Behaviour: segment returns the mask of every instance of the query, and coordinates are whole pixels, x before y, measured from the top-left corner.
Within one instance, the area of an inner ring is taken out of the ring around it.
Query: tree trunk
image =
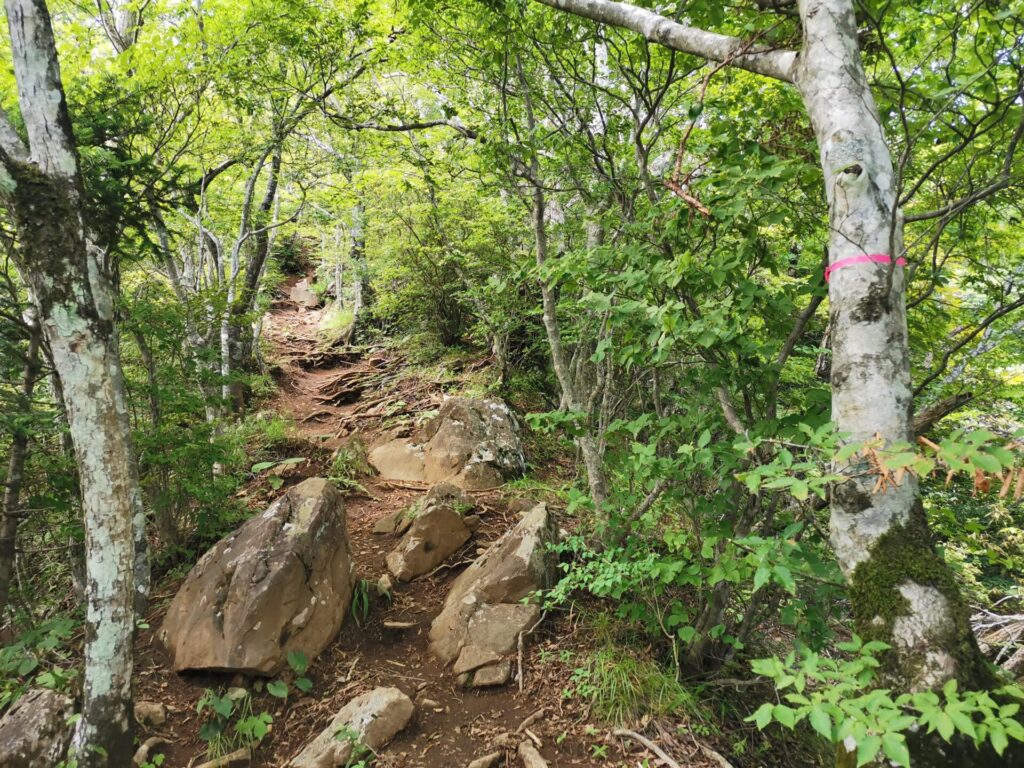
[[[80,767],[130,765],[132,754],[131,684],[135,562],[133,527],[143,521],[138,481],[134,464],[123,379],[117,351],[112,286],[89,249],[83,218],[83,189],[69,116],[65,103],[49,14],[43,0],[5,0],[19,100],[28,138],[28,148],[23,145],[4,114],[0,114],[0,191],[8,202],[17,230],[16,262],[36,301],[40,324],[60,379],[81,482],[87,567],[87,604],[82,713],[73,742]]]
[[[804,47],[796,69],[796,80],[818,142],[829,208],[829,264],[868,254],[887,254],[892,263],[853,263],[832,272],[829,287],[832,340],[832,414],[839,430],[859,442],[881,436],[887,444],[913,440],[909,353],[903,269],[894,262],[903,255],[903,215],[897,208],[896,177],[875,104],[861,62],[852,0],[800,0]],[[933,689],[952,677],[973,688],[991,680],[970,628],[968,608],[948,567],[932,545],[914,477],[908,476],[901,485],[873,492],[876,479],[862,461],[844,469],[852,476],[833,490],[830,531],[838,562],[848,580],[858,633],[893,645],[885,671],[899,690]]]

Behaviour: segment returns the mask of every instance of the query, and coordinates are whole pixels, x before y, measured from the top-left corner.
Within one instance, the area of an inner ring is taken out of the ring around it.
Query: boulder
[[[320,300],[316,293],[311,289],[308,279],[304,278],[296,283],[290,290],[289,295],[290,300],[302,307],[313,309],[317,308],[320,304]]]
[[[338,768],[349,765],[362,756],[357,749],[357,744],[374,752],[380,749],[408,724],[415,710],[414,702],[397,688],[381,687],[350,700],[335,716],[330,724],[289,763],[289,768]]]
[[[170,653],[173,669],[239,672],[271,676],[284,668],[288,652],[301,652],[311,661],[336,637],[348,610],[353,589],[353,560],[350,552],[342,495],[328,480],[312,477],[290,489],[263,513],[255,516],[205,554],[189,574],[169,607],[158,637]]]
[[[64,756],[70,743],[72,729],[66,721],[73,713],[73,701],[69,698],[50,689],[32,689],[21,696],[0,721],[0,764],[6,768],[47,768],[58,764]]]
[[[432,483],[448,481],[462,488],[473,489],[492,488],[525,471],[525,458],[519,434],[519,426],[509,407],[501,400],[452,397],[445,401],[438,413],[412,438],[396,438],[376,447],[370,452],[369,461],[385,479]]]
[[[556,536],[552,518],[544,503],[534,506],[515,527],[508,531],[454,581],[442,610],[433,622],[429,634],[431,651],[446,663],[456,662],[456,668],[467,676],[473,669],[471,684],[477,680],[502,678],[502,683],[509,679],[502,657],[514,650],[520,633],[531,628],[540,616],[538,606],[522,604],[522,599],[550,584],[554,568],[554,556],[548,549]]]
[[[397,580],[407,582],[434,569],[469,540],[474,523],[464,517],[463,512],[473,509],[473,501],[458,488],[449,484],[441,483],[432,488],[420,502],[405,513],[405,519],[411,519],[411,524],[396,548],[386,556],[386,563],[389,570]],[[479,517],[474,522],[479,525]]]

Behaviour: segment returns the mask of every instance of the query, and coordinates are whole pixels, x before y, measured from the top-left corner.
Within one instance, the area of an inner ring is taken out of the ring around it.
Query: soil
[[[337,710],[353,697],[377,686],[397,686],[418,703],[413,721],[376,758],[378,768],[444,768],[467,765],[474,759],[497,750],[496,740],[504,734],[510,747],[505,765],[521,765],[514,747],[531,737],[550,766],[631,765],[657,765],[654,755],[632,741],[612,738],[607,727],[592,727],[584,703],[564,697],[573,665],[551,661],[570,658],[588,643],[567,615],[547,615],[526,648],[522,661],[522,686],[514,679],[506,688],[465,691],[427,650],[427,630],[443,603],[452,579],[477,556],[477,548],[495,540],[513,525],[517,516],[508,510],[511,498],[501,490],[473,493],[483,522],[473,539],[434,573],[395,588],[390,602],[375,593],[369,614],[359,623],[350,615],[336,641],[310,665],[311,692],[299,695],[293,686],[286,702],[269,696],[256,681],[212,675],[180,675],[170,672],[166,656],[155,639],[164,612],[182,577],[164,582],[154,594],[148,624],[137,640],[136,699],[164,702],[171,712],[168,722],[158,729],[140,729],[140,741],[154,735],[166,738],[164,766],[175,768],[200,765],[206,758],[207,743],[198,736],[204,718],[195,709],[206,688],[220,692],[235,684],[251,689],[254,712],[267,711],[274,717],[271,731],[255,751],[252,766],[283,766],[326,726]],[[379,349],[343,363],[327,359],[328,367],[309,367],[308,356],[318,348],[317,327],[322,314],[281,300],[268,313],[264,331],[273,348],[279,391],[269,408],[294,422],[296,436],[287,449],[308,460],[282,471],[283,486],[275,490],[261,477],[248,486],[246,502],[255,513],[293,483],[328,470],[330,452],[356,437],[368,445],[399,416],[407,420],[438,405],[444,394],[439,386],[401,374],[401,361]],[[373,584],[385,571],[384,558],[397,539],[371,533],[376,520],[415,501],[427,489],[366,476],[346,498],[348,530],[358,574]],[[341,375],[368,381],[359,398],[340,406],[323,402],[323,387]],[[690,750],[694,759],[687,766],[711,765],[699,751]],[[385,622],[416,622],[412,629],[388,629]],[[526,728],[518,730],[523,721],[540,712]]]

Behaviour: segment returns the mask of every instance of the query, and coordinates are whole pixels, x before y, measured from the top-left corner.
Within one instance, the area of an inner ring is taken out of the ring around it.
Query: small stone
[[[424,698],[419,700],[419,704],[424,707],[432,709],[437,709],[441,707],[440,703],[432,699],[428,698]]]
[[[372,534],[386,535],[395,533],[399,519],[403,514],[403,510],[397,510],[382,517],[377,520],[372,530]]]
[[[511,675],[511,661],[504,661],[494,665],[481,668],[472,673],[471,687],[491,687],[503,685],[508,682]]]
[[[396,548],[386,556],[386,563],[389,571],[398,581],[407,582],[434,569],[469,540],[471,533],[460,514],[450,506],[444,505],[428,506],[413,522],[411,527]]]
[[[158,727],[164,724],[167,720],[167,708],[163,703],[151,701],[139,700],[134,705],[134,713],[136,722],[143,726],[150,727]]]
[[[500,750],[478,758],[469,763],[467,768],[492,768],[497,765],[502,758],[504,753]]]
[[[382,574],[377,582],[377,588],[382,597],[385,596],[389,596],[393,593],[394,585],[392,580],[389,574]]]
[[[353,730],[355,741],[376,752],[408,724],[415,710],[413,702],[397,688],[378,688],[353,699],[339,711],[329,725],[302,750],[289,764],[292,768],[323,768],[327,766],[343,766],[349,764],[353,751],[353,741],[336,739],[336,734],[343,729]]]
[[[412,621],[413,622],[391,621],[384,621],[383,626],[388,629],[399,630],[404,630],[414,628],[418,626],[418,622]]]
[[[471,531],[476,531],[479,527],[481,523],[481,519],[479,515],[474,514],[464,516],[463,520],[467,528]]]

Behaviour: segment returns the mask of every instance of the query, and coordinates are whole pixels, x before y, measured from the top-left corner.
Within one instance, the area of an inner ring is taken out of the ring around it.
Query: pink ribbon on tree
[[[875,253],[877,254],[864,254],[842,259],[828,266],[825,271],[825,281],[829,281],[831,273],[841,268],[855,264],[866,263],[883,263],[887,264],[892,262],[891,256],[887,254]],[[895,262],[899,266],[905,266],[907,262],[904,257],[898,257]]]

